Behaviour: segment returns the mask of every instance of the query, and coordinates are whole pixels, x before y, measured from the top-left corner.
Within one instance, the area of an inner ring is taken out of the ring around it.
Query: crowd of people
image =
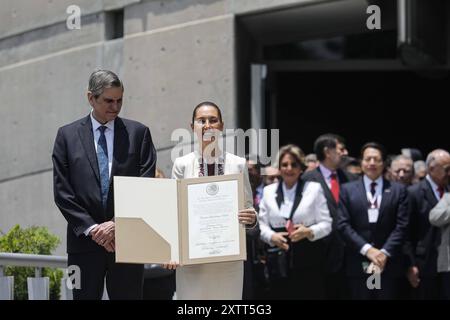
[[[447,151],[440,149],[434,150],[423,160],[420,151],[413,149],[403,149],[401,154],[389,156],[381,144],[373,142],[366,143],[356,158],[350,157],[343,138],[335,134],[323,134],[314,142],[314,153],[305,156],[299,146],[291,145],[281,147],[278,158],[278,164],[270,168],[262,168],[256,161],[247,160],[254,199],[254,207],[258,210],[260,233],[252,236],[245,276],[244,299],[264,298],[279,299],[450,299],[450,215],[449,198],[450,156]]]

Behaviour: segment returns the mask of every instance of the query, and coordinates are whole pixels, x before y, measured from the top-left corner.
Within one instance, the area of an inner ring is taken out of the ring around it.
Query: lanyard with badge
[[[376,223],[378,219],[379,213],[379,205],[381,201],[381,195],[372,195],[371,192],[367,192],[367,198],[369,203],[368,214],[369,219],[369,223]]]

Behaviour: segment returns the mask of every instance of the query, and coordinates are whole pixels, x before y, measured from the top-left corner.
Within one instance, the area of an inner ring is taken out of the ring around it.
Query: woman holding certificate
[[[326,248],[321,240],[331,232],[332,223],[323,189],[318,182],[303,182],[300,178],[306,167],[304,163],[304,155],[301,149],[294,145],[287,145],[280,149],[278,157],[278,165],[281,177],[280,182],[265,187],[260,205],[259,218],[261,233],[261,238],[267,245],[266,249],[267,265],[269,277],[271,299],[324,299],[324,288]]]
[[[178,179],[244,173],[245,209],[236,213],[236,217],[241,223],[251,227],[255,226],[257,222],[256,213],[252,206],[253,198],[245,159],[220,150],[218,146],[217,134],[223,131],[224,125],[219,107],[211,102],[202,102],[194,108],[191,126],[201,145],[201,151],[196,151],[176,159],[172,171],[172,178]],[[205,299],[242,299],[243,281],[243,261],[224,262],[183,266],[178,267],[176,273],[176,291],[177,299],[183,300],[190,299],[198,300]],[[171,270],[177,267],[174,262],[165,266]]]

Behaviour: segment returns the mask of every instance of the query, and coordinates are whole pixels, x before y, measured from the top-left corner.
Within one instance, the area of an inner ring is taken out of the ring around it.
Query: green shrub
[[[0,236],[0,252],[2,252],[50,255],[53,250],[59,245],[60,241],[58,237],[52,234],[44,227],[33,227],[22,229],[17,224],[7,233]],[[27,277],[34,277],[36,270],[32,267],[19,267],[11,266],[5,268],[5,275],[14,276],[14,298],[17,300],[25,300],[28,298],[27,289]],[[42,268],[42,276],[49,276],[50,284],[50,299],[55,300],[59,299],[60,295],[60,285],[63,274],[62,269]]]

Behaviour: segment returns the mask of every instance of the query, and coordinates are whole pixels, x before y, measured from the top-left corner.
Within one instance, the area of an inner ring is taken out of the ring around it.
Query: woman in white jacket
[[[267,263],[270,285],[271,299],[324,299],[324,268],[326,255],[325,246],[321,239],[328,235],[331,231],[332,218],[330,216],[323,190],[320,184],[316,182],[303,182],[300,178],[305,168],[304,155],[301,149],[294,145],[288,145],[280,149],[278,161],[281,178],[280,182],[265,187],[260,205],[259,218],[261,233],[261,238],[267,245]]]
[[[175,160],[172,171],[172,178],[177,179],[229,174],[244,173],[245,209],[235,214],[240,223],[244,224],[250,228],[256,226],[257,220],[256,213],[253,207],[253,198],[245,159],[229,153],[221,151],[215,139],[214,131],[219,132],[223,131],[224,125],[219,107],[211,102],[202,102],[194,108],[191,127],[194,132],[198,136],[201,146],[201,151],[195,151]],[[190,299],[194,300],[217,299],[229,299],[238,300],[242,299],[243,283],[243,261],[225,262],[184,266],[180,266],[173,262],[165,266],[170,269],[177,268],[176,275],[176,291],[177,299],[181,300]]]

